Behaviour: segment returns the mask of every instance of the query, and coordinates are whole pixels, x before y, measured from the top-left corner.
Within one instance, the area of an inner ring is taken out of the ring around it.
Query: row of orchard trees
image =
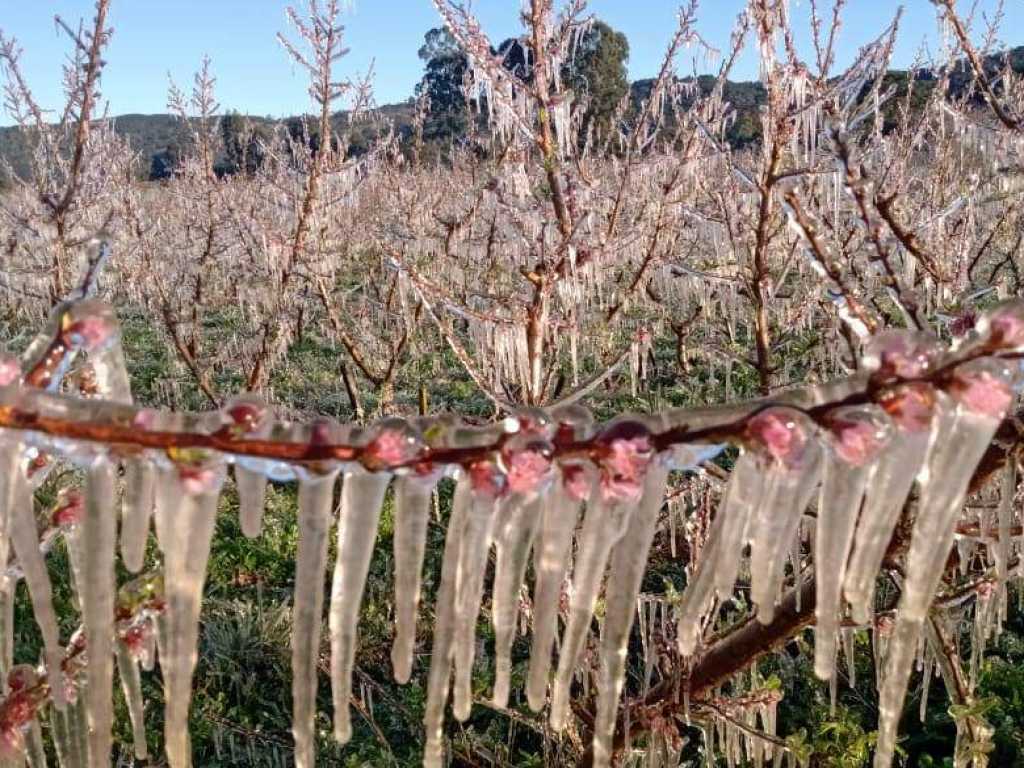
[[[307,73],[314,115],[309,129],[274,131],[252,149],[261,156],[246,175],[222,176],[214,166],[225,151],[212,69],[204,62],[190,89],[172,87],[168,104],[192,136],[170,179],[158,187],[134,184],[137,157],[97,114],[110,2],[97,0],[94,22],[82,30],[66,27],[73,48],[65,73],[67,105],[53,124],[22,78],[16,41],[0,37],[7,105],[33,146],[31,172],[0,200],[5,328],[12,341],[60,300],[74,295],[81,268],[109,257],[98,286],[114,304],[146,313],[192,384],[184,391],[168,390],[158,405],[222,404],[241,389],[271,400],[292,350],[311,339],[329,349],[345,401],[327,400],[334,416],[364,418],[452,409],[483,420],[526,406],[554,409],[585,402],[604,412],[779,395],[796,383],[826,382],[855,371],[865,343],[889,327],[922,330],[952,341],[972,330],[976,310],[1020,291],[1023,87],[1017,74],[994,59],[999,30],[971,30],[950,0],[935,4],[944,33],[941,56],[928,64],[929,86],[896,87],[885,77],[899,30],[899,14],[843,69],[835,59],[843,2],[828,10],[811,2],[811,50],[798,50],[790,9],[784,0],[749,0],[727,45],[717,52],[696,33],[696,4],[682,7],[661,68],[644,99],[597,113],[572,68],[592,25],[583,1],[532,0],[525,5],[523,35],[512,46],[521,66],[508,67],[509,46],[495,46],[463,4],[436,0],[441,19],[464,57],[463,84],[474,140],[439,161],[421,151],[431,113],[423,100],[410,147],[402,150],[385,124],[372,151],[354,156],[347,132],[362,121],[376,121],[369,82],[339,75],[345,49],[335,0],[289,12],[296,33],[280,38],[287,55]],[[724,140],[736,116],[724,89],[735,60],[748,45],[757,49],[764,92],[759,143],[736,151]],[[690,573],[695,569],[723,484],[701,479],[699,493],[681,486]],[[638,706],[621,730],[636,738],[650,727],[671,744],[676,722],[663,713]],[[717,72],[709,89],[678,70],[680,53],[694,47]],[[949,594],[987,574],[988,560],[966,558],[962,574],[949,573]],[[989,519],[965,513],[960,537],[968,544],[987,537]],[[658,661],[659,680],[684,681],[688,666],[676,653]],[[313,392],[308,399],[276,403],[300,418],[324,402]],[[954,93],[947,86],[952,72],[967,67],[974,85]],[[1015,432],[1010,447],[994,458],[988,474],[1016,461]],[[737,684],[736,708],[764,701]],[[333,114],[344,107],[350,121],[339,131]],[[976,742],[984,741],[972,715],[965,719]],[[890,569],[899,577],[901,552],[897,546]],[[970,682],[954,694],[970,704]],[[753,643],[747,661],[764,650]]]

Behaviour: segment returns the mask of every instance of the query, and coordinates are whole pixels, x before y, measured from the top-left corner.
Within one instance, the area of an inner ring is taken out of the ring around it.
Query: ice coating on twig
[[[960,366],[955,370],[950,389],[952,399],[936,429],[945,435],[957,435],[957,440],[939,440],[934,443],[921,478],[921,498],[907,557],[906,572],[895,625],[884,665],[880,695],[879,733],[875,758],[875,768],[888,768],[892,762],[898,725],[919,637],[935,592],[945,568],[945,561],[954,541],[954,523],[961,510],[971,476],[1013,398],[1011,372],[1004,363],[991,359],[981,359]]]
[[[829,415],[827,447],[815,532],[815,572],[816,576],[815,631],[815,672],[819,679],[828,680],[833,676],[837,649],[836,645],[842,608],[841,592],[846,565],[865,491],[873,477],[875,469],[874,461],[889,439],[890,426],[888,416],[877,406],[839,408]]]
[[[292,618],[292,685],[293,711],[292,730],[295,742],[295,765],[299,768],[310,768],[315,762],[315,728],[318,663],[324,600],[324,577],[327,561],[328,538],[331,522],[331,512],[337,469],[324,474],[306,473],[299,479],[298,510],[299,534]]]
[[[385,492],[392,476],[384,473],[374,474],[351,472],[343,476],[337,535],[337,558],[333,576],[329,618],[332,695],[334,706],[334,736],[341,743],[346,743],[351,737],[350,701],[358,619]]]

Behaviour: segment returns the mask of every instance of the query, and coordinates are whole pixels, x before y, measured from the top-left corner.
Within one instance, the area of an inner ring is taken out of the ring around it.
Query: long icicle
[[[815,572],[816,576],[815,627],[815,672],[820,680],[832,680],[836,661],[843,579],[857,521],[866,489],[874,474],[874,460],[889,438],[889,419],[877,406],[839,408],[830,415],[828,449],[825,460],[815,531]]]
[[[122,503],[122,519],[120,535],[120,549],[123,563],[127,569],[133,573],[139,572],[144,564],[145,552],[153,511],[156,480],[156,469],[150,461],[142,456],[125,461],[125,485]]]
[[[429,481],[416,476],[404,476],[397,479],[394,485],[394,504],[395,614],[396,630],[391,655],[395,679],[398,683],[407,683],[411,676],[417,617],[421,591],[422,570],[433,491],[436,480]]]
[[[315,728],[318,663],[324,600],[324,583],[334,489],[337,470],[321,475],[315,475],[307,471],[299,480],[298,516],[299,534],[292,618],[292,686],[293,708],[292,730],[295,742],[295,765],[299,768],[311,768],[315,762]]]
[[[64,691],[62,667],[63,651],[60,643],[59,626],[52,598],[52,586],[44,556],[39,549],[39,539],[33,505],[33,496],[23,469],[19,465],[7,479],[7,500],[11,512],[10,531],[14,551],[19,561],[32,604],[35,618],[42,634],[47,669],[61,682],[53,687],[53,701],[58,710],[64,706]],[[13,596],[14,582],[10,587]]]
[[[507,504],[503,511],[500,527],[495,539],[497,553],[492,603],[492,621],[495,633],[495,680],[493,696],[493,705],[502,709],[508,705],[511,679],[511,649],[516,632],[520,593],[524,582],[530,554],[539,523],[542,503],[539,495],[532,499]]]
[[[534,563],[535,577],[533,600],[534,617],[532,643],[529,662],[527,697],[530,708],[538,712],[545,703],[552,657],[552,650],[557,630],[558,609],[567,569],[572,540],[582,502],[571,495],[560,475],[544,497]],[[585,471],[581,466],[571,468],[572,473]]]
[[[893,758],[899,721],[918,641],[936,589],[945,570],[945,563],[955,537],[955,521],[961,510],[970,480],[1012,400],[1010,384],[1012,373],[1003,363],[992,359],[984,359],[957,367],[950,390],[957,402],[934,427],[943,437],[935,442],[921,477],[921,497],[906,563],[906,574],[892,637],[885,660],[879,707],[879,732],[874,763],[877,768],[889,768]]]
[[[129,648],[119,640],[116,644],[116,657],[118,673],[121,682],[132,730],[134,752],[136,759],[143,761],[148,759],[144,713],[144,700],[138,659],[134,658]]]
[[[90,765],[109,765],[112,747],[114,626],[116,529],[114,467],[104,456],[95,460],[88,470],[85,497],[85,512],[81,529],[83,561],[82,609],[89,659],[86,671],[87,686],[85,690],[86,710],[89,727],[89,747]]]
[[[668,474],[668,465],[655,458],[648,469],[644,482],[643,494],[623,536],[616,545],[611,556],[599,663],[597,709],[594,727],[593,751],[595,768],[610,766],[613,752],[612,744],[619,701],[624,684],[626,660],[629,638],[635,615],[635,608],[647,562],[647,558],[658,520],[658,514],[662,506]]]
[[[567,625],[563,634],[556,674],[551,695],[550,724],[555,731],[562,731],[566,722],[571,681],[590,626],[601,582],[612,548],[623,535],[628,524],[630,506],[615,500],[605,500],[600,488],[595,485],[588,502],[581,532],[572,580],[572,594]]]
[[[467,475],[462,473],[457,480],[452,505],[452,511],[447,529],[440,582],[435,603],[435,619],[431,660],[427,683],[427,700],[424,717],[425,740],[423,768],[441,768],[444,759],[443,746],[444,713],[449,693],[453,660],[456,602],[459,575],[460,559],[471,500],[471,483]]]
[[[385,493],[391,477],[388,473],[373,474],[352,472],[344,475],[337,533],[337,559],[333,575],[329,622],[331,649],[331,675],[334,710],[334,733],[336,740],[343,744],[351,738],[350,698],[359,613]]]
[[[157,514],[166,516],[158,531],[164,556],[166,608],[158,625],[161,631],[160,662],[165,687],[165,740],[167,757],[171,768],[191,768],[191,753],[188,722],[192,682],[198,651],[198,627],[203,589],[216,515],[219,493],[225,477],[225,467],[216,460],[212,465],[195,468],[174,466],[162,473]]]

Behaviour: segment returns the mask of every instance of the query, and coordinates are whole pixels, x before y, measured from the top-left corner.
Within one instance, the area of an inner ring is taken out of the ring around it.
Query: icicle
[[[167,757],[171,768],[190,768],[191,756],[188,723],[192,678],[197,658],[198,626],[202,595],[215,521],[218,498],[225,474],[224,463],[205,454],[180,454],[171,457],[183,461],[162,472],[156,512],[158,523],[163,516],[163,524],[157,526],[158,539],[164,554],[166,608],[159,624],[161,633],[160,660],[165,692],[165,740]]]
[[[843,652],[846,659],[848,680],[849,687],[853,690],[856,686],[856,662],[855,651],[856,645],[855,630],[851,627],[844,627],[841,631],[841,637]]]
[[[845,569],[865,489],[873,476],[874,469],[873,460],[889,440],[889,420],[878,407],[841,407],[830,414],[829,423],[830,449],[826,458],[815,530],[816,595],[815,612],[815,671],[820,680],[828,680],[833,677],[841,611],[841,592]]]
[[[875,768],[890,768],[895,746],[898,724],[913,663],[913,654],[933,596],[944,571],[945,562],[954,540],[954,523],[961,510],[970,479],[1012,399],[1011,373],[1004,363],[990,358],[964,364],[955,369],[950,391],[958,403],[946,412],[935,430],[944,437],[934,443],[921,478],[921,498],[907,557],[906,575],[891,644],[886,658],[880,700],[879,734],[875,759]]]
[[[394,486],[394,515],[395,603],[396,632],[391,655],[395,678],[398,683],[407,683],[411,675],[417,618],[421,589],[422,569],[433,489],[437,478],[427,479],[415,476],[404,476],[397,479]]]
[[[582,504],[581,500],[573,496],[567,487],[571,477],[580,476],[582,482],[587,483],[584,467],[572,465],[562,469],[552,488],[544,495],[538,540],[535,550],[535,584],[533,598],[534,619],[527,688],[528,704],[535,711],[539,711],[545,703],[552,650],[557,629],[557,617],[573,534]]]
[[[598,487],[591,492],[579,541],[572,581],[572,594],[568,620],[561,643],[557,670],[551,697],[550,724],[558,732],[564,727],[567,714],[570,683],[589,629],[602,577],[612,548],[625,532],[629,519],[630,505],[613,500],[606,500]]]
[[[740,567],[740,555],[750,516],[752,506],[761,498],[763,489],[763,474],[760,463],[754,453],[742,453],[737,460],[696,569],[683,594],[678,610],[678,638],[679,650],[682,655],[692,655],[698,643],[702,617],[716,591],[721,599],[729,599]]]
[[[33,719],[25,735],[26,745],[26,764],[27,768],[47,768],[47,762],[41,728],[38,719]]]
[[[595,766],[611,766],[616,715],[624,681],[629,638],[633,623],[635,607],[663,500],[668,473],[668,465],[655,458],[648,470],[644,483],[643,495],[628,522],[625,533],[616,545],[611,555],[604,624],[602,633],[598,680],[598,697],[594,731],[593,753]]]
[[[261,534],[266,492],[268,480],[265,474],[248,468],[240,464],[236,464],[234,471],[235,481],[239,499],[239,510],[242,533],[248,538],[256,538]]]
[[[123,642],[117,641],[116,646],[116,657],[118,672],[121,681],[132,729],[134,752],[136,759],[144,761],[148,759],[144,713],[144,701],[138,661],[133,657],[131,652]]]
[[[1006,469],[1004,471],[1000,502],[997,511],[997,527],[998,539],[993,550],[998,582],[1002,585],[1006,584],[1011,543],[1011,526],[1013,518],[1017,483],[1017,460],[1011,455],[1008,460]]]
[[[893,531],[936,431],[931,429],[934,391],[926,384],[907,384],[895,388],[883,399],[882,406],[896,425],[890,443],[877,459],[875,474],[867,491],[843,587],[855,621],[867,624],[872,612],[875,580]],[[882,380],[892,376],[903,378],[918,377],[935,367],[943,349],[935,338],[927,334],[898,331],[886,331],[873,337],[866,348],[863,367]]]
[[[469,717],[472,703],[472,670],[475,652],[476,627],[481,603],[486,569],[493,536],[494,521],[500,502],[497,495],[500,475],[491,462],[482,462],[470,468],[473,491],[459,554],[455,599],[455,620],[453,654],[454,670],[453,699],[453,715],[462,722]]]
[[[14,621],[15,583],[0,576],[0,691],[5,691],[7,687],[7,678],[13,664],[14,640]]]
[[[63,650],[60,643],[59,626],[52,599],[52,587],[44,556],[40,550],[32,493],[23,468],[18,465],[7,478],[8,490],[7,502],[10,506],[10,536],[14,551],[18,559],[32,603],[34,615],[43,637],[47,670],[59,681],[63,680],[61,665],[63,658]],[[53,699],[56,706],[61,709],[64,704],[64,688],[62,681],[53,687]],[[12,581],[10,588],[12,595],[14,586]]]
[[[320,476],[307,469],[299,479],[298,508],[299,536],[293,604],[292,659],[293,680],[292,685],[293,709],[292,730],[295,742],[295,765],[299,768],[311,768],[315,761],[315,731],[317,676],[324,597],[324,581],[334,488],[337,469]]]
[[[496,554],[496,563],[492,602],[492,621],[495,633],[495,677],[493,704],[501,708],[507,707],[509,695],[511,672],[511,648],[514,641],[520,594],[524,581],[530,553],[540,520],[541,506],[540,496],[527,500],[513,499],[504,506],[495,536]]]
[[[147,459],[139,457],[127,461],[125,465],[125,487],[122,503],[122,517],[120,545],[122,559],[126,568],[133,573],[139,572],[144,564],[145,551],[154,504],[154,497],[156,478],[156,469]]]
[[[762,445],[765,475],[761,494],[752,513],[749,530],[751,545],[751,599],[757,606],[758,620],[766,624],[772,622],[781,581],[783,556],[798,527],[803,513],[818,482],[821,451],[814,437],[814,425],[798,411],[776,407],[761,411],[750,420],[748,430],[749,439]]]
[[[449,691],[453,658],[456,604],[461,557],[466,530],[471,499],[471,481],[462,470],[457,480],[443,554],[441,577],[435,605],[435,621],[431,662],[427,684],[427,702],[424,716],[425,734],[423,768],[441,768],[443,761],[443,735],[444,711]]]
[[[337,535],[337,558],[333,577],[329,619],[331,646],[331,675],[334,710],[334,736],[341,743],[346,743],[351,737],[350,704],[352,675],[359,613],[385,493],[392,476],[385,473],[352,473],[344,474]]]
[[[112,696],[113,674],[115,581],[114,566],[116,539],[114,468],[106,458],[96,460],[88,470],[85,499],[85,513],[81,528],[84,584],[81,585],[83,622],[88,647],[89,663],[86,668],[87,685],[85,691],[86,706],[89,728],[89,747],[90,763],[98,765],[109,765],[112,746],[113,703]]]

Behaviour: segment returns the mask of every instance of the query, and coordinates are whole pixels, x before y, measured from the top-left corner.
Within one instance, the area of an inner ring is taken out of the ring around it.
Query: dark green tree
[[[612,121],[616,108],[629,91],[630,87],[626,65],[629,55],[629,44],[626,36],[599,19],[587,31],[580,40],[574,56],[563,66],[562,79],[578,98],[587,100],[587,107],[583,117],[584,129],[592,129],[597,136],[604,136],[613,128]]]
[[[264,157],[265,132],[261,127],[255,126],[249,118],[232,110],[223,116],[220,124],[224,149],[224,161],[218,169],[226,174],[244,173],[250,175],[256,172],[262,164]]]
[[[424,76],[416,88],[417,96],[425,95],[429,101],[429,115],[424,128],[424,139],[433,140],[464,136],[468,127],[467,104],[463,86],[468,67],[468,59],[448,30],[442,27],[429,30],[425,35],[425,41],[418,54],[425,64]]]

